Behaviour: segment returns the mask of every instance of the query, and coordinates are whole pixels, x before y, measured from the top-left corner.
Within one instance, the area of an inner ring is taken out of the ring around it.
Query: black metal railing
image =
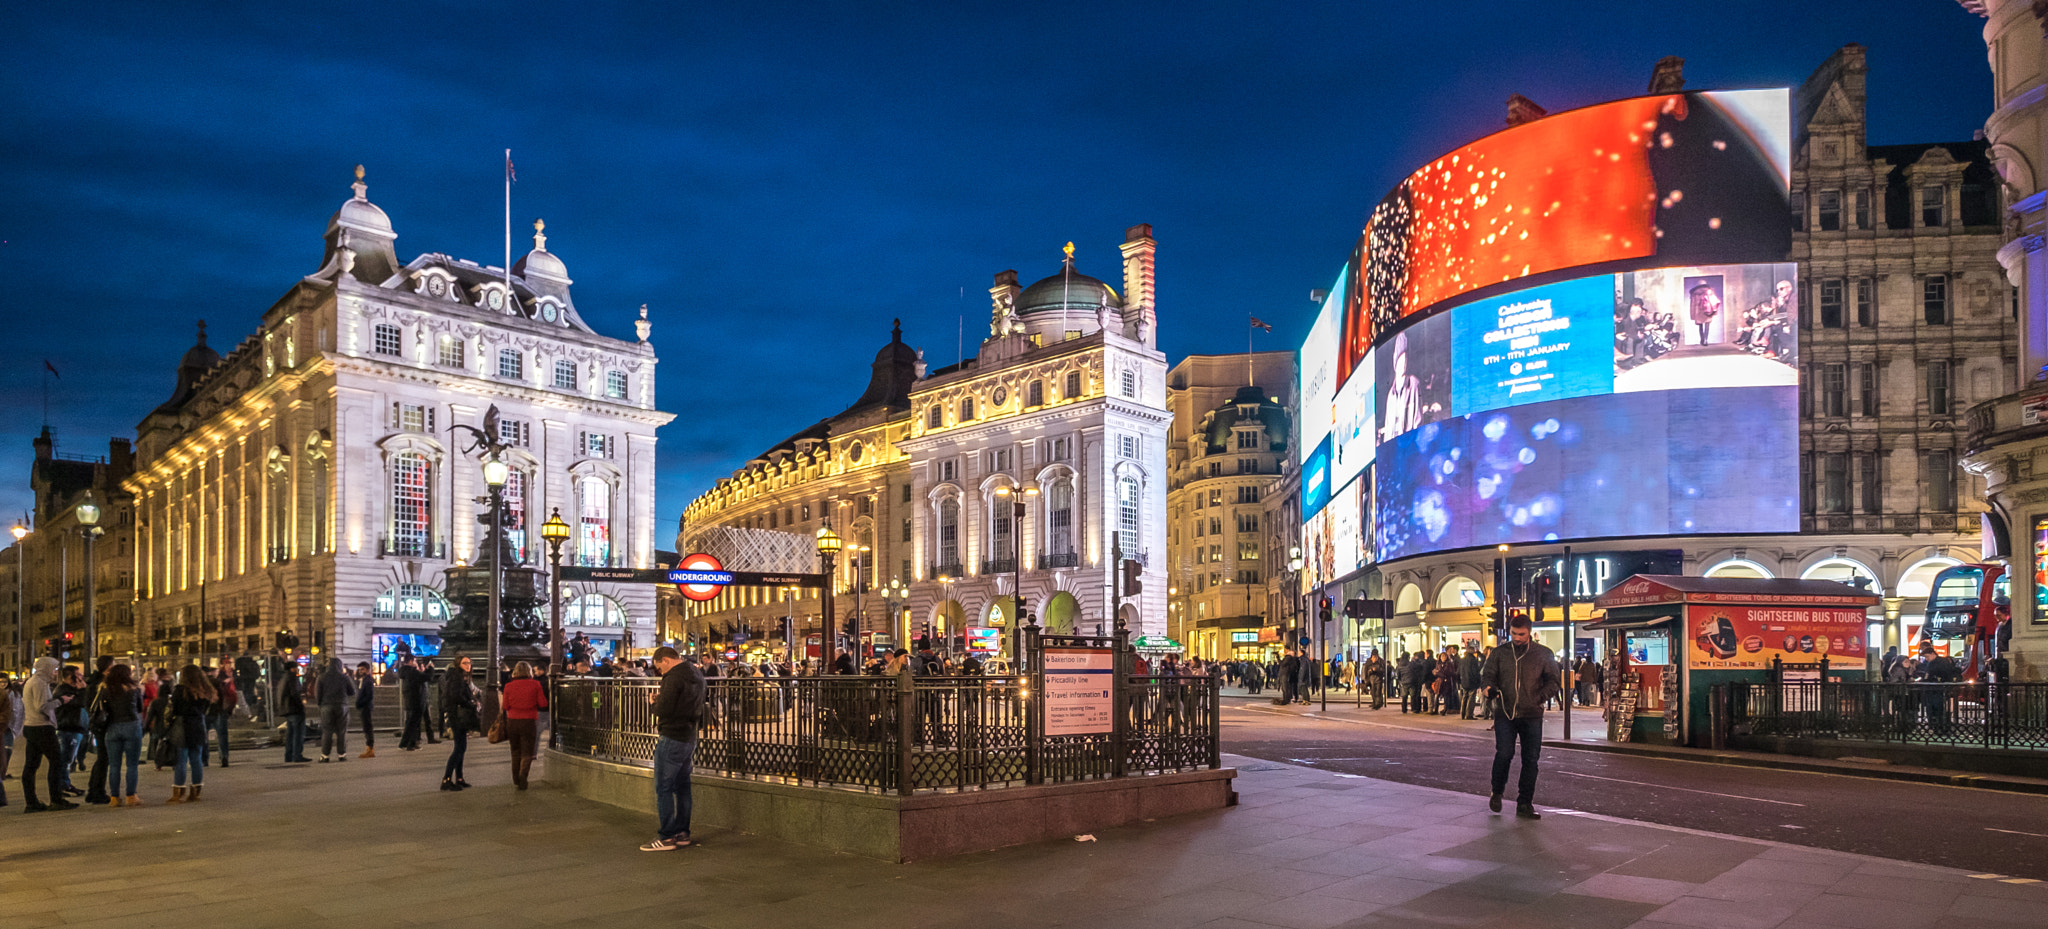
[[[934,578],[959,578],[964,576],[964,565],[956,563],[951,564],[939,564],[930,566],[930,576]]]
[[[983,560],[981,564],[981,573],[985,575],[996,574],[1008,574],[1016,571],[1018,562],[1013,558]]]
[[[1851,740],[2006,749],[2048,750],[2048,683],[1897,683],[1833,681],[1739,682],[1729,684],[1729,724],[1732,737]]]
[[[710,679],[695,761],[696,770],[726,776],[874,792],[954,791],[1220,767],[1216,681],[1208,676],[1126,677],[1119,704],[1124,708],[1114,732],[1081,736],[1041,737],[1034,674],[922,677],[857,676],[720,678]],[[634,764],[651,764],[657,735],[649,701],[659,683],[649,679],[571,678],[558,682],[553,717],[563,751]]]
[[[408,557],[434,559],[442,559],[446,557],[446,541],[414,536],[380,536],[379,545],[379,557]]]
[[[1040,569],[1075,567],[1079,565],[1080,560],[1078,552],[1057,552],[1038,556],[1037,562]]]

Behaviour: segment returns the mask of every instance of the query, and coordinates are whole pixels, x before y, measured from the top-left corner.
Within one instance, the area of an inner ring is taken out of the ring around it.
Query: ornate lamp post
[[[548,545],[551,568],[550,585],[550,669],[565,668],[564,646],[561,623],[560,575],[562,544],[571,536],[570,528],[560,515],[558,507],[553,509],[550,516],[540,528],[540,534]]]
[[[17,577],[17,617],[15,627],[15,664],[20,665],[27,665],[23,652],[25,615],[24,604],[24,593],[26,584],[24,539],[32,530],[18,521],[9,529],[16,542],[18,560]]]
[[[821,594],[821,673],[829,673],[835,656],[836,635],[833,607],[833,573],[835,556],[845,547],[842,540],[828,525],[820,528],[816,535],[816,546],[821,560],[822,572],[825,576],[825,584]]]
[[[562,545],[570,536],[570,526],[561,518],[558,507],[553,509],[549,518],[541,525],[540,534],[549,546],[550,574],[550,660],[547,679],[551,687],[559,680],[560,675],[566,671],[561,621],[560,575]],[[557,746],[558,728],[550,724],[549,740],[550,748]]]
[[[880,591],[885,600],[885,607],[888,611],[888,620],[887,625],[892,637],[892,648],[904,648],[909,638],[908,622],[900,622],[900,604],[908,599],[909,591],[900,578],[893,578]]]
[[[104,531],[98,525],[101,513],[89,490],[84,500],[75,509],[75,515],[80,527],[78,531],[84,540],[84,615],[87,637],[82,663],[83,667],[92,667],[96,651],[94,544],[96,539]]]
[[[860,634],[867,631],[864,608],[864,596],[866,584],[866,574],[871,556],[872,547],[856,544],[850,547],[850,558],[854,571],[853,589],[856,597],[854,628],[851,643],[856,655],[856,667],[862,665],[870,656],[861,654]]]
[[[1023,497],[1038,495],[1036,487],[1026,489],[1020,494],[1015,493],[1008,486],[995,490],[996,495],[1012,501],[1011,522],[1013,585],[1011,620],[1014,627],[1022,628],[1024,607],[1021,595],[1021,534],[1027,510]]]
[[[489,626],[487,630],[488,655],[487,686],[495,692],[501,684],[500,651],[501,602],[504,564],[503,513],[503,490],[509,478],[509,467],[494,448],[481,466],[489,494],[492,534],[491,575],[488,606]]]

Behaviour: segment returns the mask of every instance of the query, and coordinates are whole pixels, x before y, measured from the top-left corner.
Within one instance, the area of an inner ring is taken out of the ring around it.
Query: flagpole
[[[510,251],[511,247],[510,232],[510,188],[512,184],[512,165],[509,148],[505,150],[506,170],[504,189],[504,276],[506,308],[508,312],[512,309],[511,304],[514,299],[510,277]]]

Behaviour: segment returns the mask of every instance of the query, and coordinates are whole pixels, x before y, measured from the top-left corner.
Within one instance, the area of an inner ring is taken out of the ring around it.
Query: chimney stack
[[[1656,62],[1648,87],[1648,94],[1668,94],[1680,92],[1684,88],[1685,80],[1683,74],[1684,58],[1676,56],[1667,56]]]

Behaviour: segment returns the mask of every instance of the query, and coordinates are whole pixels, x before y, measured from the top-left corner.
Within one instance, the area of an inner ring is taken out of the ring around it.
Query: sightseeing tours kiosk
[[[1711,731],[1709,695],[1714,685],[1728,682],[1813,679],[1861,680],[1865,675],[1867,610],[1880,604],[1879,596],[1832,581],[1637,575],[1616,584],[1594,601],[1602,616],[1585,629],[1606,636],[1606,709],[1610,740],[1708,747]]]

